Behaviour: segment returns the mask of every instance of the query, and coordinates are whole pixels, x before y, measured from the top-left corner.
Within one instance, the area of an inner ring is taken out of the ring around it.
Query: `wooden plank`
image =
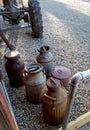
[[[0,130],[19,130],[16,122],[14,114],[12,108],[8,95],[6,89],[2,80],[0,82]]]
[[[79,117],[74,121],[70,122],[67,127],[67,130],[76,130],[87,123],[88,122],[90,121],[90,111],[89,111],[83,115]],[[62,128],[57,129],[60,130],[62,130]]]

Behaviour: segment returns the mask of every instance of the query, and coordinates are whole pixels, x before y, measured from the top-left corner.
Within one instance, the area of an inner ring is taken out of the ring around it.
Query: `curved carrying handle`
[[[28,73],[25,69],[23,75],[23,80],[24,80],[28,77]]]
[[[44,92],[44,96],[51,100],[56,101],[56,98],[50,96],[45,93]]]

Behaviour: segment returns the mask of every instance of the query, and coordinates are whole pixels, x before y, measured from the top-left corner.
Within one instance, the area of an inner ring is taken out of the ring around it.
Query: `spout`
[[[70,90],[68,98],[67,106],[64,119],[63,126],[62,125],[62,130],[66,130],[67,128],[67,126],[70,114],[72,106],[73,101],[74,99],[76,87],[79,85],[77,85],[79,81],[85,79],[85,78],[89,78],[90,76],[90,69],[82,72],[80,72],[75,74],[71,79],[70,86]]]

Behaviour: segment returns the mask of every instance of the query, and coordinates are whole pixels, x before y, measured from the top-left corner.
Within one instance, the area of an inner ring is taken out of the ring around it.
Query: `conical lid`
[[[58,79],[52,77],[48,79],[47,82],[47,89],[48,87],[47,95],[53,97],[57,99],[55,100],[59,100],[57,101],[61,102],[67,99],[67,94],[66,90],[63,86],[61,81]]]
[[[47,81],[47,86],[49,90],[53,91],[57,91],[60,86],[60,80],[56,79],[57,78],[50,77]]]

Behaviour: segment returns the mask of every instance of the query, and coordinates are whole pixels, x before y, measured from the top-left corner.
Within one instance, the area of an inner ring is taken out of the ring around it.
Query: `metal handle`
[[[25,69],[23,75],[23,80],[24,80],[28,77],[28,73]]]
[[[45,93],[44,92],[44,96],[54,101],[56,101],[56,98],[50,96]]]

